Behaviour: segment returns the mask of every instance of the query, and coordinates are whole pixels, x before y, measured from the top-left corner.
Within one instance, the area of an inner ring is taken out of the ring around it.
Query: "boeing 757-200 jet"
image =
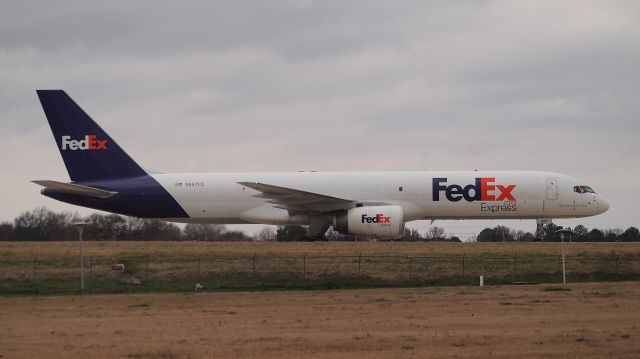
[[[592,216],[606,212],[610,205],[589,186],[575,178],[557,173],[537,171],[447,171],[379,172],[188,173],[152,173],[142,168],[62,90],[38,90],[37,93],[72,182],[41,180],[34,182],[45,187],[41,194],[67,203],[130,216],[188,223],[302,225],[309,225],[309,236],[321,238],[330,226],[340,233],[385,239],[403,236],[405,222],[419,220],[456,219],[536,219],[540,223],[554,219]]]

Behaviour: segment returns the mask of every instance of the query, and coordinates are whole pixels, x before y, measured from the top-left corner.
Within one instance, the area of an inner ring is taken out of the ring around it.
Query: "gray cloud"
[[[177,171],[471,169],[476,168],[553,170],[581,177],[609,197],[613,207],[607,214],[580,222],[602,227],[623,227],[639,224],[634,210],[640,198],[635,189],[640,169],[639,114],[640,6],[636,2],[556,1],[543,2],[355,1],[214,2],[198,1],[165,4],[154,2],[5,2],[0,13],[0,147],[4,181],[0,219],[8,220],[23,210],[42,204],[57,209],[75,209],[40,196],[28,179],[67,177],[34,92],[35,88],[64,88],[145,167],[165,171]],[[530,222],[506,222],[510,225],[533,228]],[[487,223],[463,222],[474,230]],[[366,158],[365,153],[376,153],[375,160]]]

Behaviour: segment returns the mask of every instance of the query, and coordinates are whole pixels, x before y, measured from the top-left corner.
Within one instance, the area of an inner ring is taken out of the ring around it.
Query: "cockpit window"
[[[574,186],[574,192],[579,193],[595,193],[595,192],[591,187],[587,186]]]

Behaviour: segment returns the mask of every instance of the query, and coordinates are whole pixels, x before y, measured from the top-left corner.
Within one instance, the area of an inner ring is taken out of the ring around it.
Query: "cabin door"
[[[558,193],[557,188],[557,179],[555,178],[547,178],[546,182],[547,198],[549,200],[556,200],[557,198]]]

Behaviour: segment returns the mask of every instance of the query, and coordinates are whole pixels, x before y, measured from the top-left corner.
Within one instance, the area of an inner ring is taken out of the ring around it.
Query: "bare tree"
[[[498,225],[493,229],[495,233],[496,239],[498,241],[506,242],[510,242],[514,240],[514,236],[511,229],[505,226]]]
[[[445,238],[445,231],[443,227],[433,226],[431,226],[427,232],[426,239],[436,241],[440,240],[444,240]]]
[[[266,227],[260,231],[255,237],[255,240],[260,241],[275,241],[276,239],[276,235],[275,231],[271,228],[270,227]]]
[[[203,224],[195,224],[191,223],[186,225],[184,231],[184,235],[187,240],[204,241],[211,241],[220,240],[221,234],[227,228],[223,225]]]
[[[50,210],[45,207],[38,207],[31,211],[24,212],[14,220],[14,235],[16,240],[39,240],[43,241],[60,240],[69,240],[74,239],[75,231],[71,224],[81,219],[77,213],[63,212],[57,213]]]
[[[403,239],[403,240],[408,241],[413,241],[411,242],[419,241],[423,240],[423,237],[421,236],[419,231],[415,229],[411,229],[405,228]]]

